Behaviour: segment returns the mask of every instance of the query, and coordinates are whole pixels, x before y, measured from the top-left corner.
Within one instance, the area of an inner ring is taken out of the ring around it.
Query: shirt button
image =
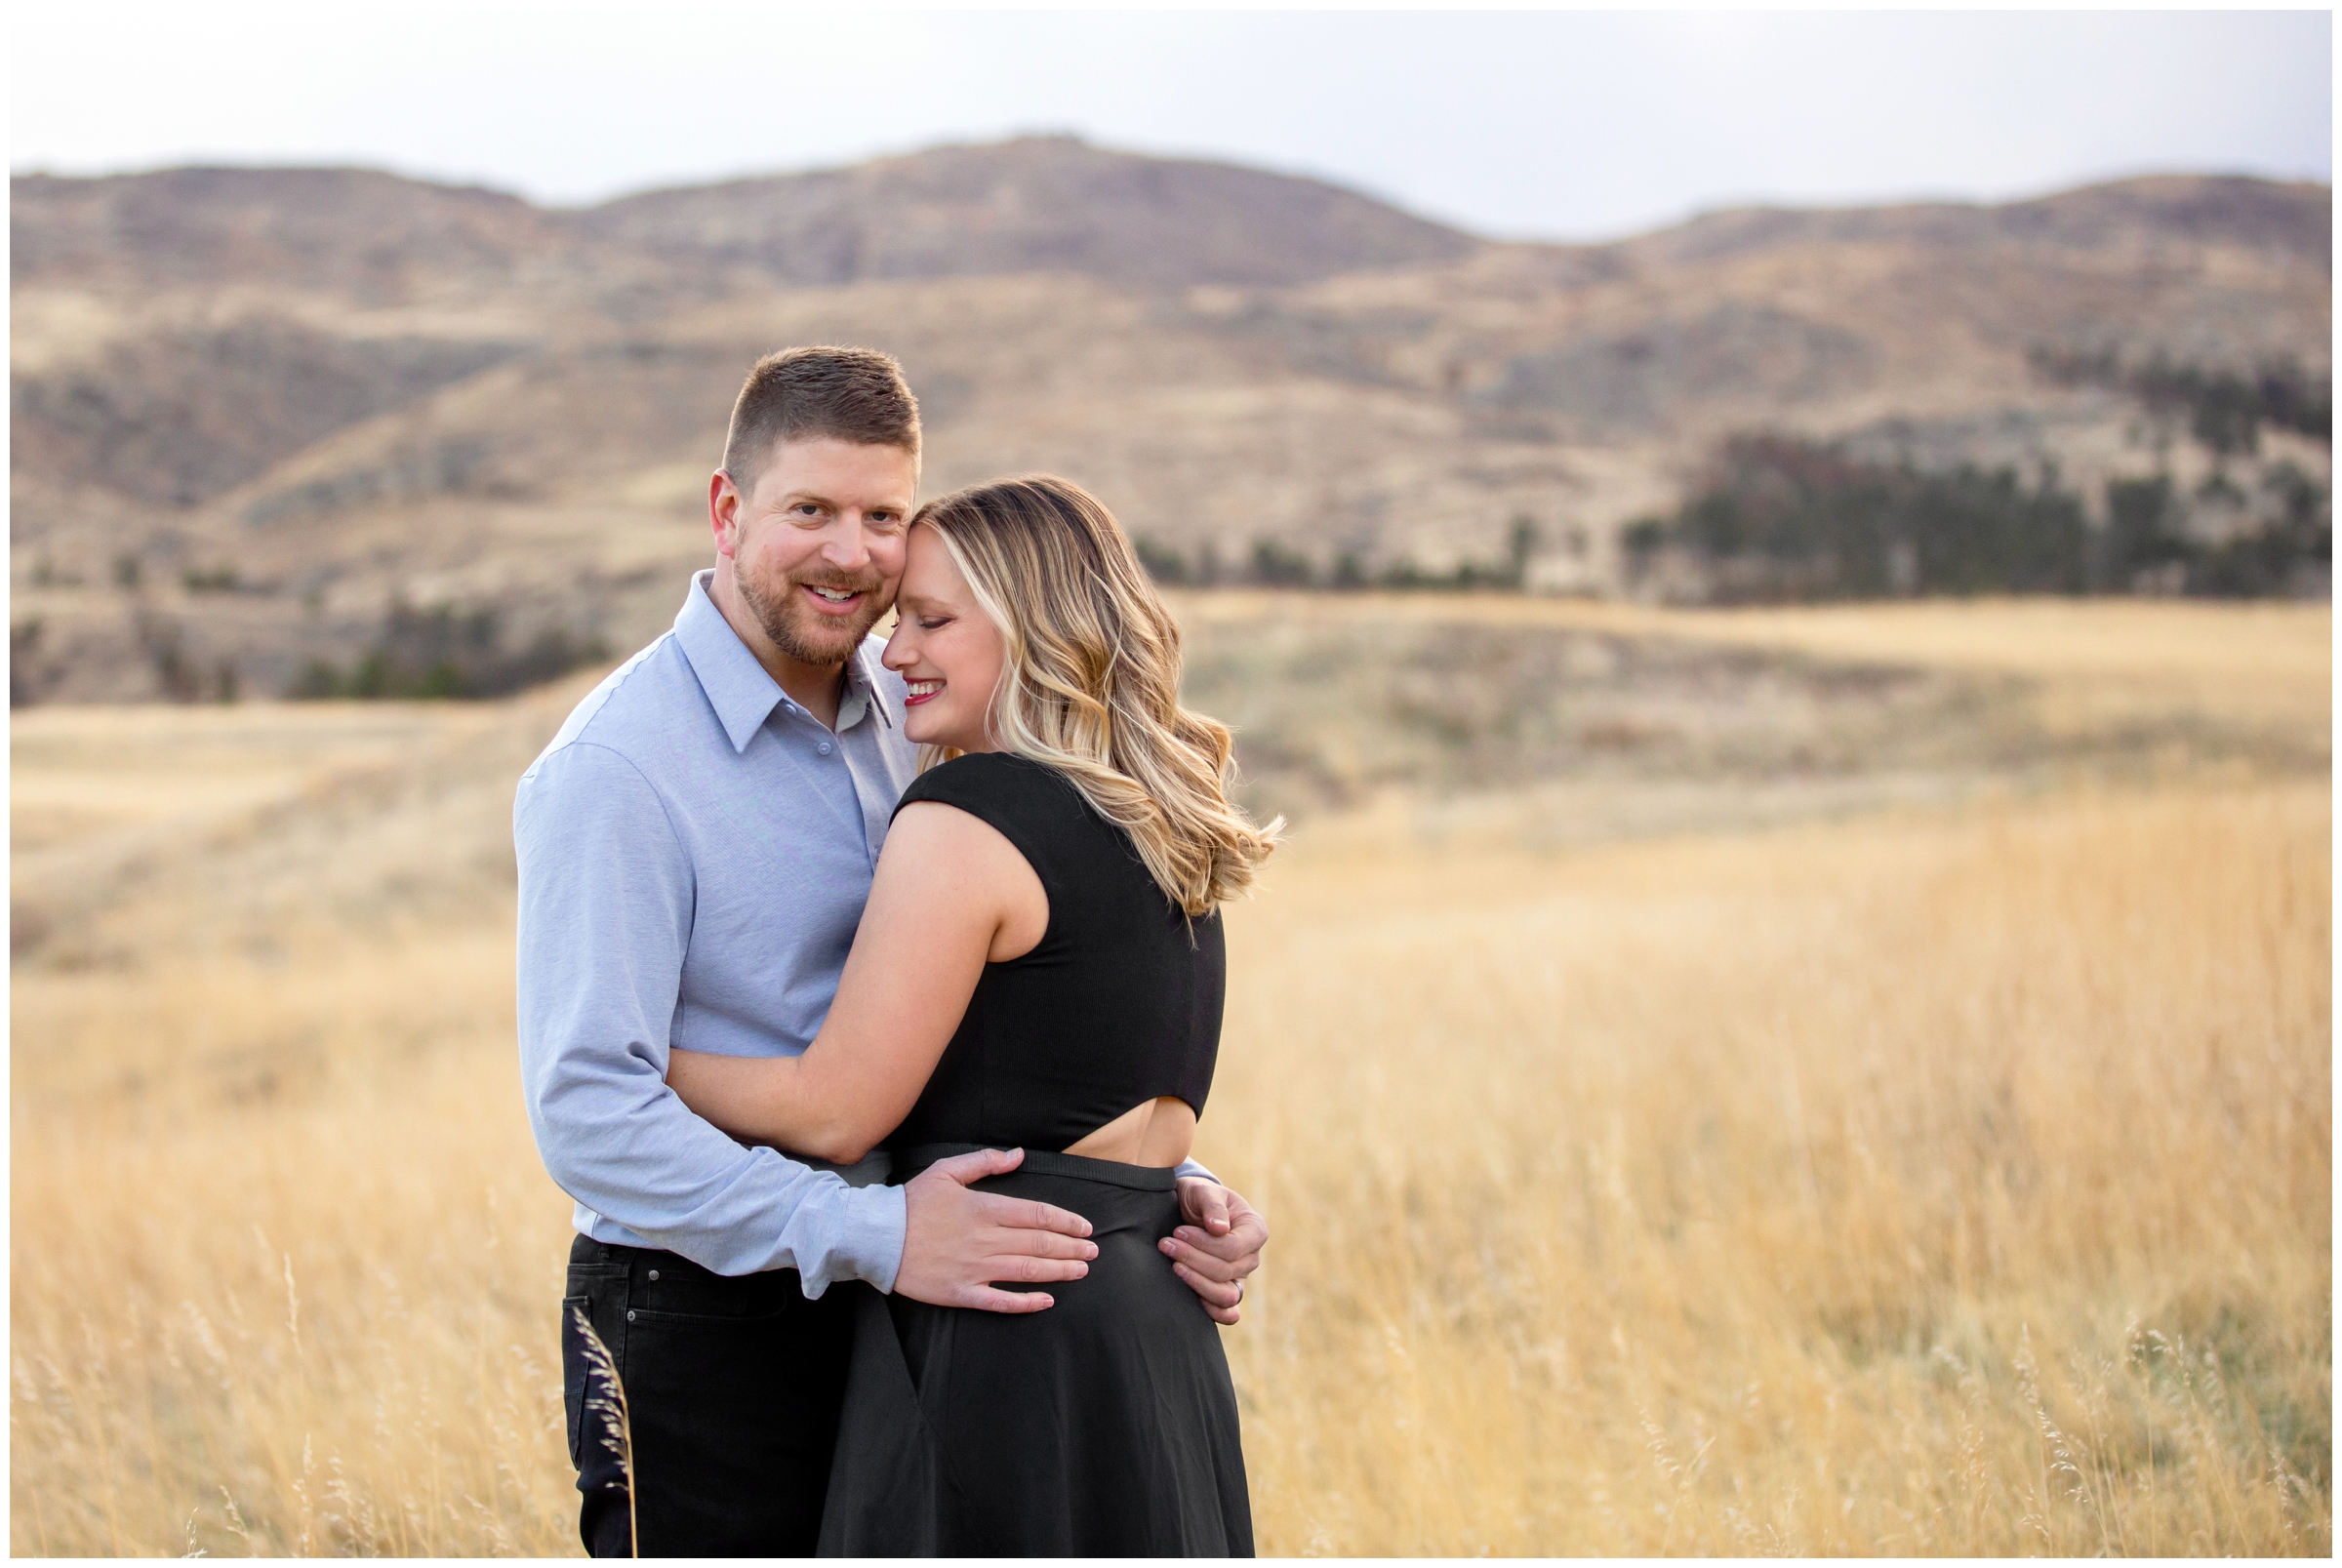
[[[651,1269],[648,1273],[648,1279],[653,1282],[657,1281],[661,1278],[659,1270]]]
[[[831,753],[832,749],[832,744],[828,742],[822,742],[818,746],[819,753],[826,756]]]

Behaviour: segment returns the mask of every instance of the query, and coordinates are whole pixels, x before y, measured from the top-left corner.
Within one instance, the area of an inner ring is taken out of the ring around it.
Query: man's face
[[[740,598],[781,654],[805,665],[831,666],[848,658],[891,605],[904,569],[906,529],[915,502],[916,462],[904,448],[816,437],[781,441],[746,496],[721,472],[711,482],[710,508],[722,572],[729,569]]]

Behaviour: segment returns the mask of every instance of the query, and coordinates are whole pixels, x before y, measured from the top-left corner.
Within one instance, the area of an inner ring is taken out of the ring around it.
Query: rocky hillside
[[[1230,166],[1131,157],[1056,137],[935,151],[840,170],[638,195],[586,211],[543,210],[506,195],[350,170],[182,170],[106,179],[12,182],[13,694],[20,701],[277,693],[407,660],[509,681],[597,646],[623,651],[663,625],[707,545],[699,501],[740,376],[758,353],[795,342],[871,342],[901,355],[925,405],[931,491],[1020,468],[1063,471],[1097,488],[1171,570],[1434,577],[1511,557],[1535,586],[1615,592],[1626,522],[1675,505],[1727,439],[1756,431],[1844,443],[1875,461],[2047,467],[2099,512],[2110,482],[2165,469],[2185,492],[2218,474],[2246,493],[2280,462],[2327,480],[2326,446],[2274,429],[2250,452],[2212,453],[2116,377],[2045,377],[2046,362],[2249,369],[2284,358],[2328,375],[2331,195],[2326,187],[2194,178],[2134,181],[2008,206],[1728,212],[1609,246],[1494,245],[1326,184]]]

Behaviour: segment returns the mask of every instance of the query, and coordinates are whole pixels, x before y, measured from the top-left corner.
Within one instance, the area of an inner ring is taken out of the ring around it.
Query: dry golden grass
[[[2119,716],[2181,722],[2212,710],[2227,719],[2270,720],[2328,728],[2333,615],[2328,605],[2278,601],[2179,603],[2147,599],[1949,599],[1790,608],[1669,609],[1618,601],[1491,595],[1471,603],[1470,617],[1476,624],[1556,626],[1789,651],[1830,659],[2035,677],[2069,724]],[[1450,595],[1382,593],[1340,595],[1237,590],[1184,596],[1183,614],[1204,620],[1312,619],[1383,623],[1453,621],[1459,609]]]
[[[1251,1324],[1233,1337],[1268,1550],[1362,1552],[2272,1552],[2329,1547],[2329,804],[2319,786],[2110,798],[1544,859],[1400,852],[1314,861],[1305,847],[1238,922],[1231,1035],[1211,1150],[1279,1226]]]
[[[2331,607],[2287,601],[2218,602],[2141,599],[1976,598],[1854,603],[1814,607],[1690,610],[1619,601],[1491,594],[1463,600],[1433,593],[1329,594],[1256,590],[1176,593],[1184,616],[1207,620],[1308,617],[1451,622],[1463,615],[1479,623],[1582,626],[1627,633],[1727,641],[1854,659],[1894,660],[2041,675],[2155,676],[2183,682],[2191,693],[2258,684],[2273,678],[2306,685],[2326,678],[2330,664]]]
[[[1404,808],[1304,827],[1262,898],[1232,917],[1232,986],[1224,1065],[1198,1150],[1269,1211],[1277,1232],[1232,1354],[1265,1552],[2325,1552],[2330,1550],[2330,809],[2324,784],[2277,778],[2094,790],[1750,832],[1530,853],[1505,811],[1449,810],[1435,838]],[[486,866],[511,774],[563,705],[557,697],[488,710],[316,710],[20,715],[16,787],[50,812],[25,866],[61,934],[16,968],[13,1009],[12,1547],[18,1553],[569,1552],[576,1547],[554,1337],[568,1211],[528,1144],[511,1049],[510,904]],[[176,754],[215,759],[188,817],[119,783]],[[382,756],[389,733],[434,788],[402,785]],[[62,789],[43,770],[111,776],[113,793]],[[112,890],[95,913],[70,902],[76,877]],[[287,877],[314,852],[317,896]]]

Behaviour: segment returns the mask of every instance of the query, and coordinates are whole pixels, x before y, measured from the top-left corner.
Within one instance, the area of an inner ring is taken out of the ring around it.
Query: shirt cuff
[[[901,1266],[907,1233],[907,1206],[904,1188],[898,1186],[877,1185],[845,1188],[842,1235],[833,1256],[839,1266],[837,1277],[860,1278],[883,1293],[891,1293]],[[805,1295],[818,1298],[822,1291],[808,1288]],[[809,1278],[804,1283],[810,1288],[815,1282]],[[824,1290],[830,1281],[820,1281]]]

